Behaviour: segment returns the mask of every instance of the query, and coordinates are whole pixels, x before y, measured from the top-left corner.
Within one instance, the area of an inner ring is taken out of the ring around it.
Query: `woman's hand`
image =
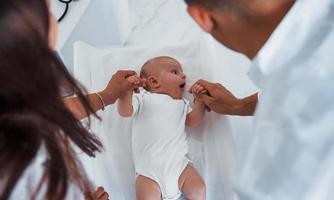
[[[136,75],[131,75],[133,76],[129,76],[127,79],[134,87],[139,84],[141,83],[143,84],[145,83],[145,79],[141,79],[140,77]],[[133,90],[137,93],[139,93],[139,90],[140,89],[136,88]]]
[[[144,86],[146,80],[142,79],[141,79],[135,83],[130,82],[128,79],[130,77],[136,75],[136,71],[126,70],[120,70],[115,73],[112,77],[107,86],[103,91],[99,92],[99,93],[102,97],[106,105],[108,105],[112,104],[120,97],[124,95],[129,91],[137,90],[140,87]]]
[[[103,187],[98,187],[97,189],[93,194],[93,200],[109,200],[109,194],[105,191]]]

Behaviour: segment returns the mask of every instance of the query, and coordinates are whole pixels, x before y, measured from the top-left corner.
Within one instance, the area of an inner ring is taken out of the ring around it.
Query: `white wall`
[[[69,10],[63,21],[59,23],[59,33],[57,47],[56,47],[71,73],[73,70],[73,44],[75,41],[82,40],[94,45],[100,46],[123,45],[127,38],[131,30],[128,4],[128,0],[79,0],[71,2]],[[52,0],[52,9],[56,16],[60,16],[66,6],[57,0]]]

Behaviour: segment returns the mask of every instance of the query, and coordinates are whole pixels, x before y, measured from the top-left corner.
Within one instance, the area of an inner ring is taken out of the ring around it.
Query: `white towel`
[[[214,44],[212,39],[205,38],[197,42],[168,46],[157,46],[153,48],[144,46],[104,48],[96,48],[82,42],[76,42],[74,56],[74,76],[87,88],[89,92],[95,92],[104,89],[111,77],[117,70],[124,69],[132,69],[138,72],[144,62],[153,57],[163,55],[168,55],[180,61],[187,76],[187,89],[199,78],[210,80],[214,79],[217,80],[217,71],[212,71],[213,69],[218,70],[217,66],[222,65],[217,61]],[[235,118],[223,117],[212,112],[207,113],[202,126],[196,129],[191,129],[187,130],[189,135],[197,135],[190,142],[190,151],[193,156],[194,165],[205,180],[207,185],[208,200],[229,200],[236,199],[235,194],[232,189],[232,184],[233,172],[235,168],[236,155],[234,151],[234,147],[235,143],[232,134],[237,134],[249,130],[250,120],[235,120]],[[81,156],[85,166],[92,181],[97,185],[103,185],[110,195],[112,199],[122,200],[129,199],[135,199],[135,192],[134,188],[135,178],[135,174],[132,157],[131,146],[131,120],[126,119],[119,117],[116,109],[114,105],[108,107],[102,112],[98,112],[103,121],[93,120],[91,129],[102,141],[104,145],[105,151],[94,159],[87,158],[85,155]],[[192,97],[189,93],[184,96],[191,101]]]

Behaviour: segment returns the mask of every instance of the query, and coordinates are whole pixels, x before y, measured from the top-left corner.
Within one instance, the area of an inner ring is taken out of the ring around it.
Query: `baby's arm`
[[[133,93],[132,89],[131,91],[129,91],[124,95],[118,98],[118,102],[117,106],[118,112],[122,117],[128,117],[132,116],[133,112],[132,99]],[[126,79],[133,84],[137,84],[140,79],[140,78],[136,76],[132,76]]]
[[[203,101],[196,97],[199,93],[204,91],[204,89],[202,86],[198,85],[192,87],[192,92],[195,96],[194,104],[193,108],[191,112],[187,114],[186,123],[187,126],[193,128],[198,127],[201,122],[202,121],[206,111],[206,106]]]

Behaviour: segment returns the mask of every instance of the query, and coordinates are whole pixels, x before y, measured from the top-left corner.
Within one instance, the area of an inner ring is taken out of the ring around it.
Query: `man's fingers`
[[[198,88],[204,88],[202,86],[196,83],[195,83],[190,87],[189,92],[192,93],[198,93],[196,92],[200,89]]]
[[[206,93],[202,92],[204,93],[199,93],[198,96],[210,109],[210,106],[214,100],[214,98],[210,96]]]
[[[214,99],[212,97],[208,96],[207,90],[202,90],[205,91],[198,94],[200,95],[198,95],[201,100],[202,98],[202,100],[205,104],[206,106],[205,107],[207,112],[210,112],[211,110],[211,108],[210,107]]]
[[[202,87],[203,88],[200,88],[198,93],[203,94],[209,95],[209,94],[208,90],[207,90]]]
[[[211,89],[214,85],[214,84],[205,80],[201,79],[199,80],[195,83],[201,85],[205,89],[210,91]]]
[[[193,92],[192,93],[194,85],[190,87],[188,91],[188,92],[192,94]]]

